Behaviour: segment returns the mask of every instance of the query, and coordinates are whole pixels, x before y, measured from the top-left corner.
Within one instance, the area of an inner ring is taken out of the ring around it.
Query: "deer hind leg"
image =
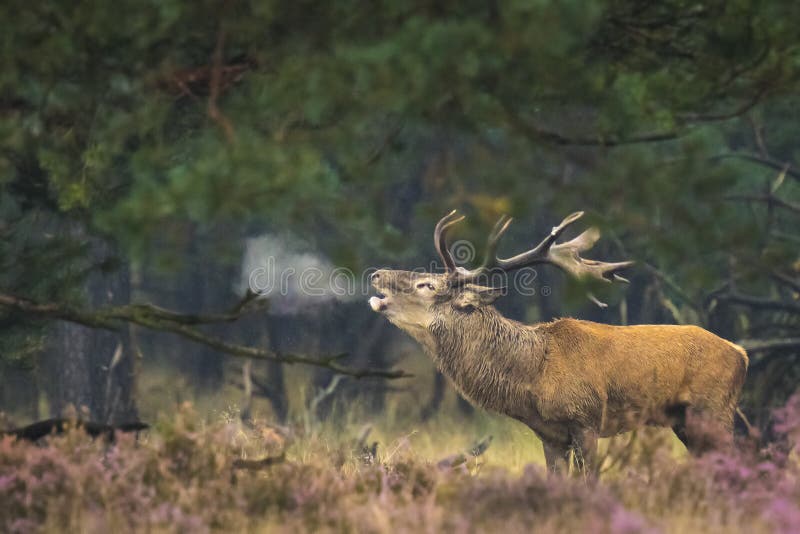
[[[672,429],[690,453],[696,456],[714,450],[719,450],[729,447],[733,442],[733,415],[724,411],[718,411],[690,406],[686,406],[679,413],[672,415]]]
[[[674,433],[689,451],[689,441],[686,426],[686,416],[688,405],[681,403],[677,403],[666,408],[665,414]]]

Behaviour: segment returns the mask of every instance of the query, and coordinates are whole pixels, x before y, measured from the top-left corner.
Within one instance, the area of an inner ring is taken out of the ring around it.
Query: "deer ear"
[[[499,297],[504,294],[504,288],[497,288],[481,286],[473,284],[464,285],[460,294],[455,297],[452,304],[457,308],[462,309],[467,309],[473,307],[488,305],[492,303]]]

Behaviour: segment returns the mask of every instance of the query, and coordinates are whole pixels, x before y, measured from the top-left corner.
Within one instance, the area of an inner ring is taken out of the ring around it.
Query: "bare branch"
[[[757,90],[754,95],[739,106],[730,111],[717,114],[688,114],[678,117],[678,127],[668,130],[646,133],[624,137],[605,135],[601,135],[586,137],[570,137],[556,132],[541,128],[522,119],[515,109],[501,101],[506,119],[512,127],[530,139],[558,145],[611,147],[674,140],[692,131],[685,127],[695,123],[725,121],[742,116],[761,102],[769,90],[766,86]]]
[[[738,341],[738,344],[743,347],[746,351],[751,353],[766,352],[777,350],[795,349],[800,350],[800,338],[781,338],[777,339],[760,340],[756,339],[746,339]]]
[[[84,312],[70,307],[66,305],[52,303],[40,304],[27,299],[5,294],[0,294],[0,306],[15,310],[30,315],[64,320],[92,328],[100,328],[112,330],[117,330],[118,324],[109,318],[102,315]]]
[[[351,368],[338,363],[341,354],[320,358],[288,353],[280,353],[264,349],[231,343],[204,333],[190,326],[208,321],[193,322],[185,318],[179,318],[180,314],[155,307],[158,313],[152,313],[152,306],[141,304],[105,308],[90,312],[80,310],[56,303],[38,303],[28,299],[6,294],[0,294],[0,306],[37,317],[63,320],[94,328],[118,329],[121,323],[132,323],[152,330],[170,332],[197,343],[202,344],[227,354],[241,357],[275,361],[287,364],[301,364],[327,368],[334,372],[356,378],[373,377],[392,379],[413,376],[401,370],[391,370],[372,368]],[[230,316],[226,315],[188,316],[193,320],[199,318],[205,319],[223,317],[227,320]]]
[[[735,195],[728,195],[724,197],[725,200],[734,201],[761,202],[784,208],[795,213],[800,214],[800,204],[796,204],[779,198],[772,194],[755,195],[753,194],[737,194]]]
[[[371,152],[366,161],[366,165],[371,165],[380,159],[386,148],[390,146],[403,130],[404,126],[403,122],[398,121],[396,125],[390,129],[390,130],[383,138],[380,144]]]
[[[781,162],[773,159],[767,158],[753,154],[739,153],[731,153],[727,154],[723,154],[712,157],[711,160],[719,160],[732,158],[735,159],[742,159],[748,161],[774,169],[774,170],[785,171],[787,175],[799,180],[800,180],[800,172],[793,169],[791,165],[786,162]]]
[[[556,132],[546,130],[522,120],[515,111],[506,109],[505,117],[513,128],[532,140],[563,146],[587,146],[610,147],[673,140],[681,136],[682,132],[675,130],[647,133],[623,138],[599,135],[595,137],[568,137]]]
[[[660,281],[664,283],[668,287],[687,304],[698,313],[701,311],[701,306],[679,285],[670,277],[668,275],[647,262],[643,262],[642,264],[644,268]]]
[[[248,290],[244,297],[226,313],[210,314],[186,314],[169,310],[147,303],[139,303],[120,307],[118,312],[123,318],[132,312],[187,325],[196,325],[222,323],[234,322],[246,314],[263,309],[267,306],[267,301],[263,300],[257,305],[251,305],[260,296]]]
[[[791,277],[785,274],[775,270],[769,275],[774,279],[780,283],[791,288],[794,292],[800,293],[800,280]]]
[[[334,393],[343,377],[340,373],[336,375],[334,375],[326,387],[320,389],[317,394],[314,396],[309,404],[308,411],[311,417],[316,418],[319,405]]]
[[[764,86],[756,91],[754,95],[743,103],[738,107],[728,112],[716,114],[686,114],[680,117],[684,122],[704,122],[723,121],[739,117],[749,111],[759,103],[769,90],[768,86]]]
[[[749,295],[734,292],[718,294],[715,298],[732,303],[760,309],[766,309],[784,311],[794,314],[800,314],[800,304],[788,301]]]

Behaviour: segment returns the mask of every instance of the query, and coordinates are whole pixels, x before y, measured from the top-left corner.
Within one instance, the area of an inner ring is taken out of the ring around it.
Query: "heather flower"
[[[189,407],[183,407],[172,420],[164,420],[143,440],[121,435],[114,445],[89,439],[77,430],[38,446],[0,438],[0,532],[72,531],[104,532],[314,531],[423,532],[460,531],[546,532],[579,531],[626,533],[696,530],[757,532],[768,527],[778,532],[800,532],[800,471],[796,462],[770,448],[712,452],[698,458],[675,459],[662,439],[639,442],[636,454],[622,454],[627,459],[612,471],[595,478],[549,476],[542,466],[530,465],[517,475],[488,464],[480,469],[437,469],[438,458],[419,459],[409,445],[368,465],[358,460],[358,451],[323,446],[309,438],[302,456],[286,450],[286,460],[261,471],[233,470],[233,459],[263,456],[257,435],[230,422],[203,427]],[[792,403],[777,417],[782,432],[791,431]]]
[[[800,442],[800,393],[793,394],[784,406],[777,409],[773,412],[774,421],[773,425],[773,429],[778,435],[786,437],[792,446],[797,446]]]
[[[17,478],[13,473],[8,475],[4,475],[0,476],[0,493],[5,492],[12,488]]]
[[[611,518],[610,525],[611,531],[617,534],[630,534],[653,533],[659,532],[658,529],[650,527],[642,516],[634,512],[628,510],[621,506],[616,506],[611,513]]]
[[[775,528],[775,532],[779,533],[792,534],[800,532],[800,509],[797,504],[783,497],[777,497],[765,508],[764,515],[766,520]]]

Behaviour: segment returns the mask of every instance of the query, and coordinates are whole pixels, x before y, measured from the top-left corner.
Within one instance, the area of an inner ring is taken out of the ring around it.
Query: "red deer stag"
[[[617,273],[634,262],[607,263],[585,259],[578,254],[592,247],[599,238],[599,231],[593,227],[570,241],[555,244],[564,231],[584,214],[580,211],[567,217],[535,248],[505,260],[495,255],[500,238],[512,220],[502,216],[488,238],[483,265],[471,271],[457,266],[447,245],[447,230],[462,219],[453,211],[437,223],[433,240],[447,271],[443,274],[378,269],[370,279],[378,294],[368,301],[374,311],[384,314],[388,320],[420,342],[440,369],[464,396],[479,406],[515,418],[530,427],[542,441],[549,471],[561,471],[568,468],[570,453],[588,470],[592,470],[597,437],[610,437],[645,424],[670,427],[693,454],[728,443],[732,437],[733,417],[749,361],[744,349],[696,326],[662,325],[614,326],[567,318],[529,326],[503,317],[491,304],[502,292],[500,288],[479,284],[492,273],[506,273],[526,266],[551,264],[575,277],[628,282]]]

